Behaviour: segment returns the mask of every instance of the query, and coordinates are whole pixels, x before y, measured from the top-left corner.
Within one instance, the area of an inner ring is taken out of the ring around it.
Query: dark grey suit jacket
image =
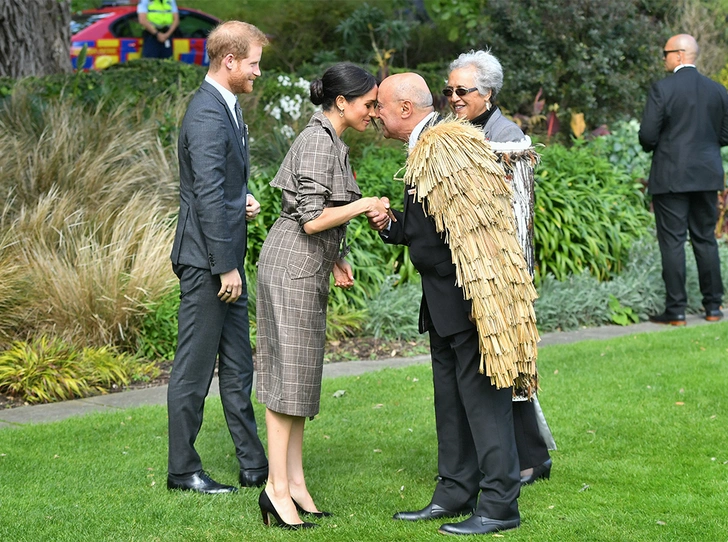
[[[723,86],[700,74],[695,68],[685,66],[672,75],[654,84],[650,91],[643,115],[639,136],[640,143],[646,152],[654,151],[649,179],[648,189],[651,194],[722,190],[724,186],[724,174],[719,148],[728,144],[728,94]]]
[[[182,122],[178,143],[180,170],[180,212],[171,257],[173,265],[185,265],[210,270],[214,276],[243,266],[247,242],[247,232],[245,211],[249,170],[247,130],[238,128],[231,112],[220,93],[209,82],[204,82],[193,97]],[[242,139],[243,135],[247,139],[244,146]]]

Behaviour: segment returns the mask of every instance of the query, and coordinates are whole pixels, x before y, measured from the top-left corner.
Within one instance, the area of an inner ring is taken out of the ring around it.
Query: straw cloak
[[[438,232],[443,233],[451,251],[456,270],[457,283],[463,290],[465,298],[472,301],[472,316],[477,328],[481,357],[479,371],[487,375],[497,388],[513,387],[532,395],[537,389],[536,357],[539,337],[533,303],[537,296],[529,267],[520,244],[514,214],[517,209],[504,167],[513,168],[506,153],[497,156],[481,130],[463,121],[445,120],[424,131],[408,157],[404,181],[415,189],[415,198],[422,202],[426,213],[433,217]]]

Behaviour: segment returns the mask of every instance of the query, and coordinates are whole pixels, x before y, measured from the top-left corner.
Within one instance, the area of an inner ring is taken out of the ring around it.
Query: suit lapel
[[[244,171],[246,180],[248,176],[249,153],[248,148],[249,147],[247,129],[244,123],[239,128],[233,113],[230,109],[222,96],[217,89],[206,81],[203,81],[201,87],[212,95],[222,107],[226,114],[228,119],[229,127],[235,135],[235,139],[239,150],[244,162]],[[242,143],[245,139],[245,144]]]

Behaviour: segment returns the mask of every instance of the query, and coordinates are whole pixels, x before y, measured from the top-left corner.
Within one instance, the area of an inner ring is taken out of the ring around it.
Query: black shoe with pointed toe
[[[171,490],[178,490],[191,491],[204,494],[211,494],[232,493],[237,491],[237,487],[220,484],[212,479],[202,470],[186,475],[180,475],[168,474],[167,484],[167,488]]]
[[[258,503],[262,515],[263,523],[267,526],[271,526],[270,518],[271,514],[275,518],[277,526],[283,529],[290,530],[298,530],[318,527],[318,525],[314,523],[305,522],[297,524],[289,524],[283,521],[264,489],[260,494]]]
[[[448,518],[452,518],[467,514],[472,513],[472,509],[468,508],[457,510],[448,510],[436,504],[432,503],[420,510],[400,512],[396,513],[392,518],[396,520],[415,521]]]
[[[521,485],[528,485],[532,484],[538,480],[543,479],[549,479],[552,465],[552,461],[550,458],[543,463],[533,468],[533,472],[529,475],[521,477]]]
[[[468,535],[487,534],[516,528],[520,526],[520,518],[516,518],[511,520],[500,520],[488,518],[484,516],[473,515],[469,518],[460,523],[448,523],[441,526],[438,531],[443,534],[454,535]]]
[[[327,517],[331,517],[334,515],[330,512],[324,511],[315,511],[317,512],[308,511],[302,508],[295,499],[292,499],[295,506],[297,510],[300,514],[310,515],[319,518]]]

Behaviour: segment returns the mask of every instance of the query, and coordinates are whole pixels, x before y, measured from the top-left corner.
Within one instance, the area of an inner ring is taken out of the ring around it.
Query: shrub
[[[537,93],[541,87],[548,105],[557,104],[565,116],[561,123],[563,130],[568,132],[568,115],[574,112],[583,113],[588,126],[595,126],[634,116],[635,111],[641,111],[651,82],[661,76],[662,67],[659,61],[659,49],[670,33],[664,22],[669,5],[664,2],[645,2],[630,0],[606,0],[598,2],[563,0],[543,0],[539,2],[520,0],[496,0],[482,4],[481,16],[472,30],[473,37],[472,46],[480,47],[490,46],[503,64],[505,75],[504,89],[498,96],[508,111],[530,113]]]
[[[76,347],[57,338],[51,339],[46,336],[42,336],[30,342],[20,341],[15,342],[10,349],[0,354],[0,391],[16,396],[29,403],[50,402],[88,396],[97,393],[104,393],[107,389],[128,384],[132,377],[155,376],[159,373],[152,364],[140,365],[130,356],[118,353],[110,347],[94,348],[85,348],[79,351]]]
[[[326,340],[332,340],[354,336],[360,333],[368,317],[365,307],[368,296],[363,292],[361,285],[355,281],[355,285],[350,289],[344,290],[331,286],[330,295],[328,300],[326,334]]]
[[[15,331],[19,335],[49,332],[90,345],[136,345],[136,335],[146,301],[163,295],[170,287],[169,249],[174,233],[173,224],[158,205],[150,204],[146,196],[139,194],[116,212],[107,208],[94,213],[86,209],[78,209],[78,202],[69,194],[62,195],[52,192],[35,206],[22,214],[13,225],[12,234],[19,242],[11,248],[22,267],[22,276],[31,287],[23,292],[23,302],[17,305],[24,326]]]
[[[632,315],[641,321],[647,320],[649,314],[661,313],[664,308],[665,290],[661,275],[661,256],[656,240],[652,234],[634,242],[621,274],[609,281],[600,282],[586,271],[559,282],[552,274],[544,276],[538,289],[539,297],[535,304],[538,328],[543,332],[575,329],[582,326],[589,327],[615,323],[623,324],[623,317],[633,321]],[[701,312],[701,296],[694,257],[688,243],[686,247],[686,287],[688,294],[688,305],[685,312],[693,314]],[[728,243],[719,243],[724,290],[728,291]]]
[[[3,344],[11,341],[14,336],[14,331],[20,324],[24,313],[23,306],[24,291],[31,287],[23,273],[23,268],[15,256],[13,237],[3,224],[4,213],[0,218],[0,273],[2,273],[2,280],[0,280],[0,349]]]
[[[170,278],[173,285],[160,299],[152,299],[145,303],[146,314],[142,317],[137,339],[138,343],[137,351],[139,356],[149,360],[173,360],[177,345],[178,325],[179,295],[179,283]]]
[[[124,205],[135,192],[143,191],[170,208],[178,203],[176,149],[169,149],[160,144],[157,120],[167,113],[181,114],[179,106],[166,101],[157,103],[155,114],[147,117],[143,105],[132,107],[121,105],[85,111],[72,102],[60,100],[41,100],[17,87],[14,95],[0,106],[0,148],[5,150],[0,157],[0,194],[6,198],[15,197],[8,210],[14,214],[24,205],[33,205],[42,197],[52,191],[70,195],[82,206],[97,210],[105,205],[118,208]]]
[[[78,105],[90,106],[91,110],[100,104],[109,104],[112,108],[121,105],[133,105],[141,101],[148,104],[186,96],[197,89],[204,78],[208,68],[179,62],[169,59],[139,59],[127,63],[115,64],[102,71],[78,71],[74,73],[25,78],[16,83],[16,88],[20,88],[25,93],[36,96],[44,100],[51,100],[62,97],[65,101],[71,99]]]
[[[617,122],[610,127],[610,134],[598,137],[589,143],[589,148],[597,155],[605,158],[618,169],[628,174],[631,180],[646,184],[651,166],[651,154],[643,151],[638,138],[638,134],[640,127],[639,121],[635,119]]]
[[[605,159],[595,155],[586,144],[578,143],[569,149],[557,144],[543,149],[541,164],[536,170],[534,232],[537,265],[536,284],[550,272],[558,280],[565,280],[568,275],[577,275],[586,269],[601,281],[617,275],[621,270],[631,243],[645,235],[653,217],[646,210],[640,184],[632,182],[626,174],[613,166]]]
[[[258,166],[265,167],[280,164],[295,136],[302,131],[317,108],[310,100],[310,81],[301,77],[286,73],[271,71],[257,81],[254,91],[241,99],[253,142],[259,152],[269,150],[256,144],[260,140],[272,138],[279,134],[285,136],[280,140],[272,139],[273,147],[282,150],[280,143],[285,142],[283,155],[276,153],[270,156],[258,156]]]
[[[413,339],[419,335],[418,325],[419,309],[422,292],[420,284],[413,282],[401,284],[398,275],[390,275],[384,281],[378,294],[368,299],[367,304],[368,317],[363,329],[365,334],[376,338],[399,339]]]
[[[91,387],[82,375],[78,352],[58,339],[50,340],[46,337],[42,337],[33,343],[15,342],[10,349],[0,355],[0,390],[22,398],[29,403],[48,402],[86,396],[91,393]]]
[[[406,62],[406,50],[412,30],[417,26],[415,22],[400,18],[390,17],[380,8],[365,3],[360,6],[347,18],[341,21],[336,28],[336,32],[340,34],[342,39],[342,57],[357,62],[378,64],[380,77],[387,74],[389,65],[398,59],[403,66]]]
[[[263,61],[266,67],[272,69],[293,71],[313,61],[319,53],[337,51],[341,45],[341,39],[335,31],[336,26],[358,7],[359,3],[334,1],[286,0],[284,7],[276,3],[228,1],[228,5],[219,6],[221,0],[215,1],[217,11],[213,11],[210,0],[192,0],[184,4],[189,7],[197,7],[222,17],[249,21],[271,36],[271,44],[264,50]],[[390,15],[393,0],[369,0],[369,4],[380,6]]]

